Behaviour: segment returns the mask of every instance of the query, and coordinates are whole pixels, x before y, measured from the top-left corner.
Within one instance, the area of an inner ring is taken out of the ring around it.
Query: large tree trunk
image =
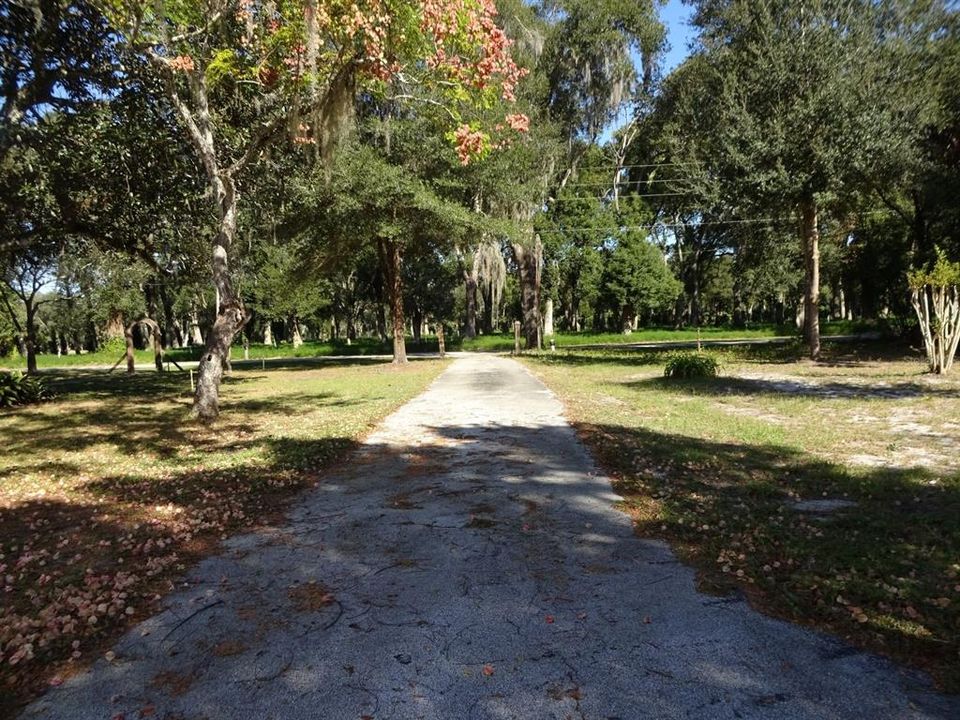
[[[291,331],[291,341],[294,348],[302,347],[303,341],[299,326],[297,315],[293,314],[290,319]]]
[[[191,345],[203,345],[203,338],[200,330],[199,321],[199,317],[196,304],[196,300],[195,299],[191,301],[189,316],[189,341]]]
[[[465,291],[466,313],[466,317],[464,329],[464,337],[468,339],[476,338],[477,314],[477,279],[475,266],[473,272],[463,271]]]
[[[554,335],[554,303],[552,298],[548,297],[545,302],[544,321],[544,327],[543,336],[545,337]]]
[[[628,303],[623,305],[621,312],[620,324],[621,328],[621,332],[625,335],[631,334],[634,329],[636,314],[633,305]]]
[[[804,301],[804,336],[807,343],[810,357],[815,360],[820,356],[819,301],[819,273],[820,269],[818,215],[817,205],[813,198],[809,198],[801,205],[801,231],[806,274],[806,283]]]
[[[412,327],[413,337],[415,344],[420,344],[422,340],[423,324],[423,313],[422,308],[416,306],[413,310]]]
[[[225,364],[229,363],[229,351],[233,339],[245,323],[242,302],[234,293],[229,274],[228,251],[236,231],[237,198],[232,178],[228,176],[218,176],[216,185],[221,215],[220,227],[212,251],[213,282],[219,294],[219,311],[212,328],[208,331],[203,355],[200,361],[193,411],[193,415],[205,422],[212,422],[219,415],[219,389]]]
[[[133,333],[137,323],[131,323],[125,330],[125,353],[127,370],[125,371],[129,374],[135,374],[135,363],[134,342]]]
[[[110,309],[106,326],[104,330],[104,335],[106,339],[123,338],[125,331],[124,318],[121,310],[116,309]]]
[[[159,294],[164,316],[164,334],[167,347],[181,348],[183,344],[183,340],[179,323],[176,318],[173,308],[173,301],[168,291],[161,285],[159,289]]]
[[[542,246],[539,236],[535,234],[533,243],[530,247],[518,242],[511,243],[515,258],[518,266],[520,283],[523,332],[527,349],[539,349],[541,344],[540,292]]]
[[[488,283],[481,291],[481,296],[483,300],[483,307],[481,327],[483,333],[489,335],[493,333],[494,329],[494,301],[493,297],[494,293],[492,284]]]
[[[27,302],[25,305],[26,316],[25,337],[25,346],[27,362],[27,374],[33,374],[37,372],[37,360],[36,353],[37,347],[36,324],[36,308],[32,302]]]
[[[401,253],[399,244],[393,240],[381,240],[378,244],[391,312],[393,343],[393,364],[406,364],[407,360],[405,344],[405,322],[403,306],[403,291]]]

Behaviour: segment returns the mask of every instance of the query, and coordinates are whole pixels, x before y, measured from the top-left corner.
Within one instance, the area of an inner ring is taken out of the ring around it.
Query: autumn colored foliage
[[[321,123],[306,111],[311,102],[329,92],[344,71],[365,88],[417,101],[423,93],[429,93],[459,128],[451,135],[462,163],[491,149],[490,136],[474,123],[466,124],[463,116],[474,108],[491,106],[498,100],[513,102],[518,81],[527,73],[511,57],[512,42],[496,22],[497,10],[493,0],[359,0],[355,2],[304,0],[270,3],[242,0],[232,14],[210,10],[205,2],[163,3],[143,2],[107,5],[108,15],[118,27],[124,28],[133,46],[145,48],[154,62],[177,74],[182,73],[213,86],[230,79],[259,86],[262,93],[290,98],[303,107],[303,121],[294,123],[293,141],[299,144],[315,143],[322,131]],[[202,34],[190,29],[205,25],[223,24],[231,41],[215,48],[199,41]],[[527,132],[529,121],[524,114],[510,114],[506,124],[516,132]]]

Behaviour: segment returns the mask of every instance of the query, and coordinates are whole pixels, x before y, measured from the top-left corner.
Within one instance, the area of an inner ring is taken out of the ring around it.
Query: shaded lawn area
[[[960,378],[926,376],[918,358],[885,346],[831,347],[823,363],[791,362],[791,349],[738,350],[721,353],[724,375],[712,381],[675,381],[662,378],[665,355],[603,352],[555,353],[529,359],[528,364],[563,399],[569,417],[612,478],[641,535],[668,539],[682,558],[698,567],[702,589],[715,592],[742,591],[757,607],[784,618],[830,630],[857,644],[930,670],[944,689],[960,693]],[[827,514],[792,507],[799,500],[826,498],[850,501],[856,505]]]
[[[56,400],[0,414],[0,579],[3,583],[3,603],[0,612],[0,715],[5,716],[48,683],[57,683],[108,646],[129,624],[157,611],[162,598],[185,569],[229,535],[274,520],[297,491],[323,481],[323,471],[343,458],[382,417],[421,391],[445,367],[442,361],[418,361],[403,369],[376,363],[337,363],[318,369],[234,372],[222,389],[222,417],[212,429],[187,420],[191,400],[188,377],[183,373],[141,373],[133,376],[73,371],[46,375]]]
[[[371,355],[392,355],[392,342],[383,342],[376,338],[360,338],[349,344],[342,340],[324,341],[308,341],[297,347],[284,341],[276,346],[253,343],[248,347],[249,360],[276,358],[302,358]],[[113,349],[79,354],[72,353],[60,356],[50,353],[37,354],[38,368],[65,368],[96,365],[101,366],[111,366],[124,356],[124,350]],[[164,356],[177,362],[198,361],[204,350],[200,345],[182,348],[172,348],[166,351]],[[420,343],[415,343],[412,338],[407,338],[407,349],[410,353],[438,351],[438,345],[435,337],[424,337]],[[26,369],[26,359],[18,355],[0,358],[0,368],[15,369]],[[134,350],[136,364],[152,365],[154,361],[153,350]],[[244,357],[243,345],[232,346],[231,357],[234,362],[241,361]],[[115,372],[124,372],[126,365],[123,359]]]

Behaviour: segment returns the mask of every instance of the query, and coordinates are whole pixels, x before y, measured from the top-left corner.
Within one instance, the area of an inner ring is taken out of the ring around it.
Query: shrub
[[[920,324],[930,371],[938,374],[950,371],[960,342],[960,262],[950,262],[943,251],[938,248],[936,261],[932,268],[907,273],[911,291],[911,300]]]
[[[18,371],[14,372],[0,372],[0,408],[3,408],[36,403],[48,398],[47,390],[40,378],[24,375]]]
[[[111,337],[106,339],[100,343],[98,350],[108,355],[119,356],[126,352],[126,342],[125,337],[122,336],[118,337]]]
[[[671,355],[664,369],[664,376],[668,378],[683,379],[706,378],[716,377],[721,367],[715,357],[698,352],[688,352]]]

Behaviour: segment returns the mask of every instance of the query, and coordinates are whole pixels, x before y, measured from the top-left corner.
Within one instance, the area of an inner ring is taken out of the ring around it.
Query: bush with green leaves
[[[668,360],[664,370],[664,377],[678,379],[714,378],[718,375],[720,368],[718,361],[712,356],[699,352],[674,353]]]
[[[5,408],[36,403],[48,398],[48,392],[41,379],[33,376],[25,375],[18,371],[13,372],[0,372],[0,408]]]

